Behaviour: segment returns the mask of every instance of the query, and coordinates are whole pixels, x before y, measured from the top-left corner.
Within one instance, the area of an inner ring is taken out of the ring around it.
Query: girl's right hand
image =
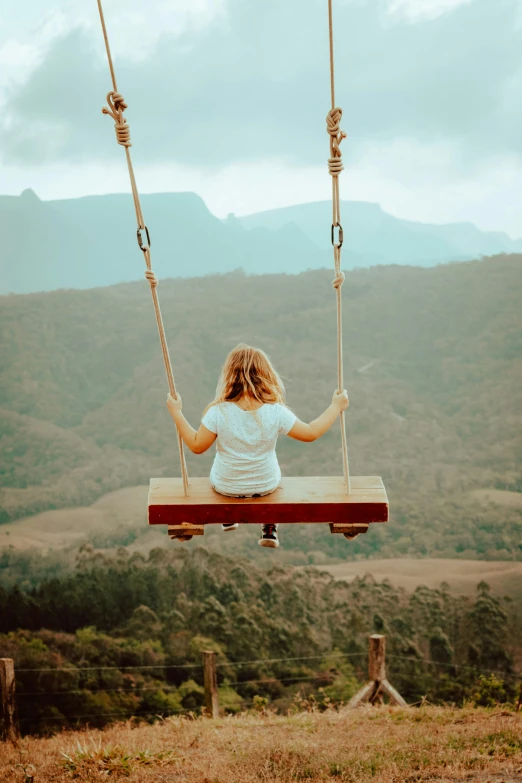
[[[332,400],[332,404],[338,411],[340,413],[348,408],[349,402],[347,391],[345,390],[340,392],[335,390]]]

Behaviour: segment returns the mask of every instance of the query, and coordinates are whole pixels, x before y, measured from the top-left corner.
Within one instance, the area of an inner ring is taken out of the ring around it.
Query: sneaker
[[[262,525],[262,535],[258,542],[260,546],[271,548],[279,548],[279,542],[277,532],[277,525],[270,524]]]
[[[239,525],[238,523],[223,523],[221,526],[222,530],[226,532],[227,531],[231,531],[238,529]]]

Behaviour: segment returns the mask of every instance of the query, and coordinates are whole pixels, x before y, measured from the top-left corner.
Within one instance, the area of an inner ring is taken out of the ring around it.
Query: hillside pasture
[[[490,505],[514,509],[522,509],[522,492],[516,492],[505,490],[486,488],[484,489],[478,489],[474,490],[470,493],[470,497],[479,501],[484,505]]]
[[[379,582],[387,580],[395,587],[401,587],[410,592],[423,585],[433,589],[440,587],[441,583],[447,583],[452,593],[467,595],[473,595],[479,582],[486,581],[497,595],[522,596],[522,563],[514,561],[482,561],[459,559],[413,558],[397,558],[395,559],[378,559],[367,561],[350,562],[322,566],[321,570],[325,571],[338,580],[352,581],[369,573]]]
[[[136,486],[114,491],[106,494],[90,506],[50,510],[0,526],[0,550],[9,547],[16,549],[36,548],[45,551],[52,549],[63,549],[88,541],[98,534],[105,534],[123,529],[136,528],[142,525],[146,531],[146,510],[148,487]]]

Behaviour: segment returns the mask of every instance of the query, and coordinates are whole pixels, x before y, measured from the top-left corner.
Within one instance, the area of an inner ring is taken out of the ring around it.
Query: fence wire
[[[191,716],[191,711],[186,709],[174,710],[162,710],[142,712],[138,708],[132,711],[84,713],[56,716],[20,717],[20,724],[70,723],[76,721],[98,720],[103,721],[114,719],[125,720],[135,719],[140,720],[153,717],[160,719],[184,715]],[[81,688],[62,690],[24,692],[19,685],[16,699],[59,696],[82,696],[98,694],[119,694],[124,697],[135,696],[139,698],[148,693],[161,691],[166,696],[175,693],[174,687],[163,681],[158,681],[153,685],[147,684],[134,689],[116,688]],[[34,673],[70,673],[80,675],[84,673],[117,671],[155,672],[202,669],[200,662],[191,664],[152,664],[132,666],[124,666],[51,667],[15,669],[15,674]],[[366,660],[367,651],[344,653],[340,652],[303,656],[235,661],[217,662],[216,667],[220,669],[258,665],[283,664],[322,660],[349,660],[357,658]],[[430,667],[467,671],[477,674],[497,674],[507,677],[520,678],[520,672],[511,673],[498,669],[487,669],[461,664],[433,661],[425,658],[387,653],[386,660],[412,663]],[[237,688],[252,685],[265,685],[278,683],[282,685],[301,684],[324,679],[326,672],[318,672],[307,676],[284,677],[280,678],[276,676],[234,681],[223,679],[221,686]],[[254,706],[254,701],[242,699],[242,709],[247,709]]]

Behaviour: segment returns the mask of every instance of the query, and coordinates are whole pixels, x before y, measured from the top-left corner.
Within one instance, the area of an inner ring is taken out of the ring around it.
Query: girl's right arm
[[[342,411],[347,410],[349,403],[348,396],[345,389],[341,392],[334,392],[331,405],[316,419],[308,424],[303,422],[298,419],[288,433],[290,437],[302,442],[311,442],[316,440],[328,431]]]
[[[167,400],[167,406],[170,413],[173,418],[183,441],[194,454],[202,454],[210,448],[216,439],[216,434],[207,429],[202,423],[197,431],[189,424],[182,412],[182,401],[179,395],[176,399],[169,393]]]

